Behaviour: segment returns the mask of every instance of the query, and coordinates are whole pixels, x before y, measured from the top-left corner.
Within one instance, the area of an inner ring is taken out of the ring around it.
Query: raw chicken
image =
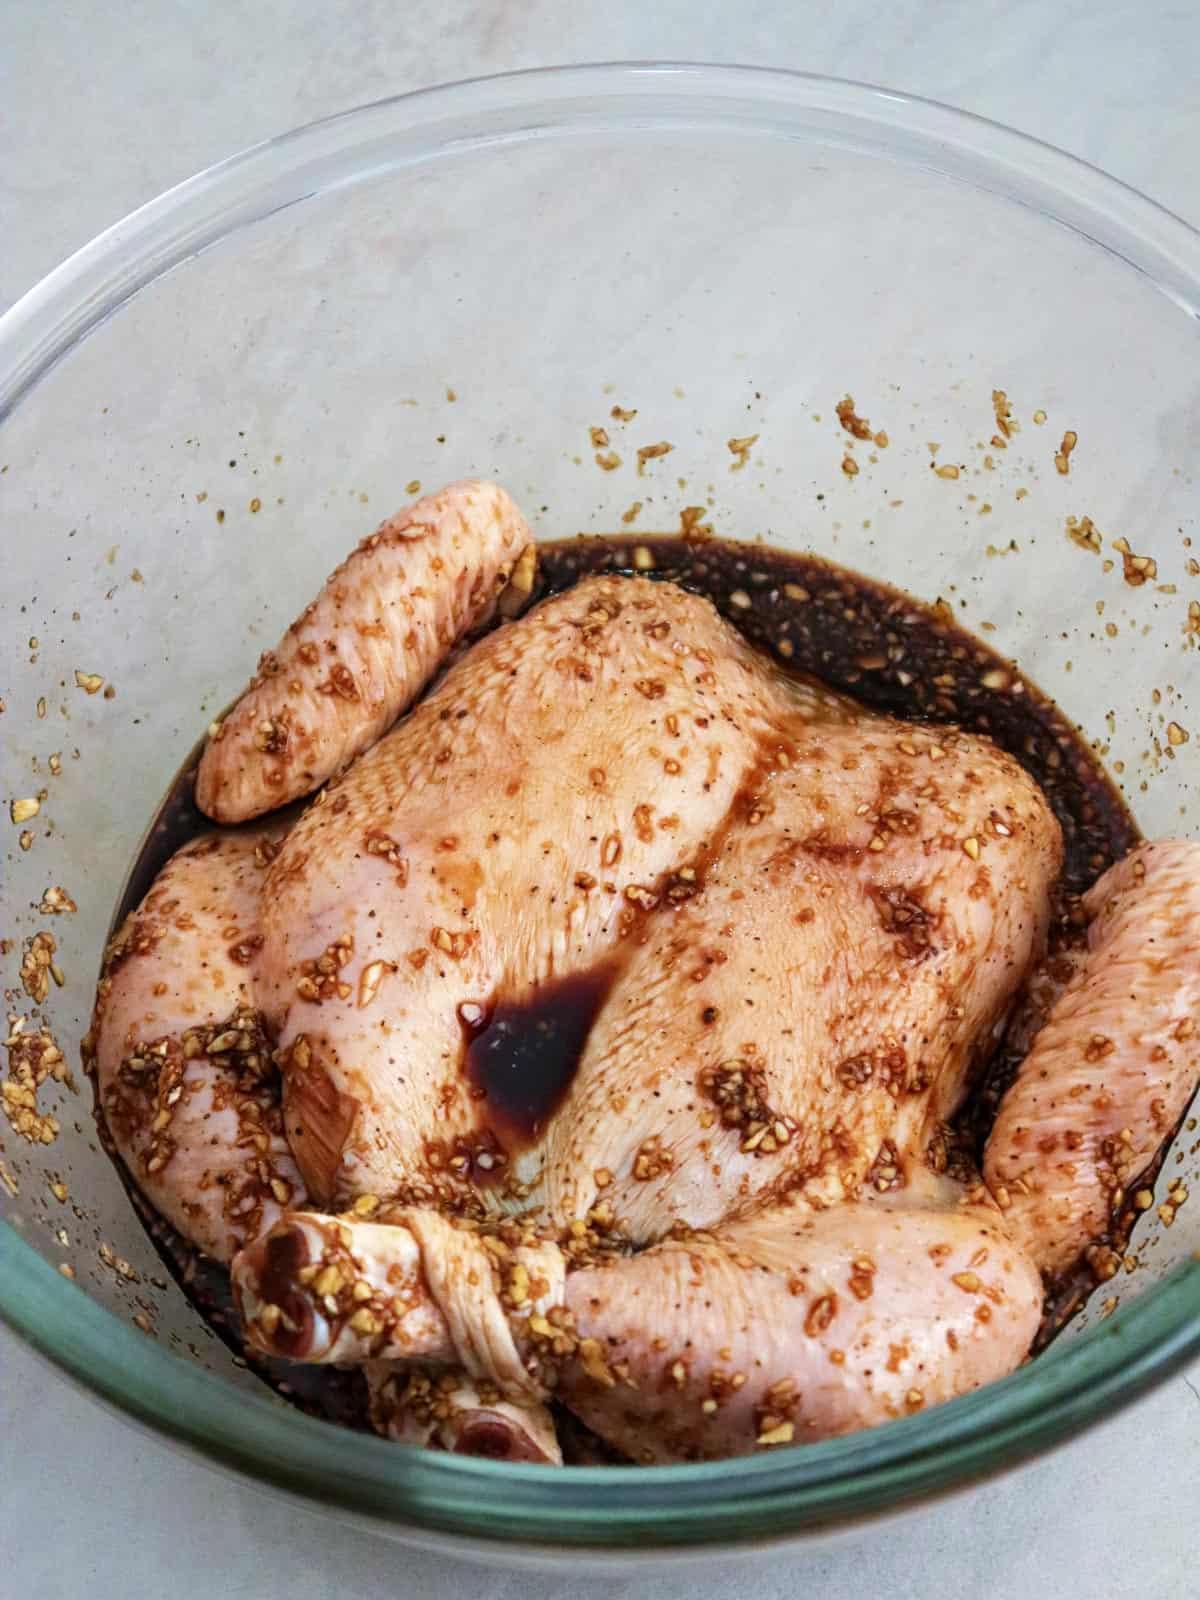
[[[481,1034],[492,1013],[506,1007],[516,1032],[536,997],[572,974],[593,973],[599,1004],[608,963],[633,942],[651,901],[674,893],[675,878],[718,835],[757,763],[773,761],[773,720],[788,694],[704,601],[650,582],[612,578],[587,582],[478,644],[425,701],[309,808],[285,842],[267,880],[257,988],[283,1059],[289,1135],[313,1196],[329,1205],[368,1191],[448,1203],[468,1200],[491,1159],[517,1158],[499,1127],[485,1135],[479,1101],[460,1070],[465,1034]],[[520,1181],[536,1182],[541,1163],[531,1153],[516,1164]]]
[[[998,1211],[982,1196],[974,1203],[961,1186],[945,1183],[944,1197],[878,1196],[813,1212],[799,1195],[722,1225],[710,1236],[668,1240],[613,1267],[573,1273],[566,1296],[578,1329],[598,1343],[604,1366],[594,1375],[578,1354],[565,1379],[565,1399],[596,1432],[641,1462],[733,1456],[766,1445],[819,1440],[915,1412],[1005,1375],[1019,1362],[1037,1329],[1042,1303],[1041,1282],[1026,1256],[1006,1238]]]
[[[512,500],[495,484],[467,481],[419,501],[364,540],[336,572],[274,650],[263,655],[251,685],[218,728],[202,760],[196,783],[196,804],[217,822],[231,823],[253,818],[310,792],[360,753],[415,699],[460,637],[487,621],[512,576],[527,596],[534,572],[532,535]]]
[[[285,838],[222,834],[177,856],[148,897],[99,996],[94,1030],[103,1103],[120,1150],[153,1201],[201,1248],[228,1260],[251,1343],[289,1359],[363,1364],[376,1427],[390,1437],[525,1459],[558,1460],[547,1401],[557,1394],[603,1438],[640,1461],[707,1458],[841,1433],[938,1402],[1012,1370],[1026,1355],[1042,1309],[1038,1266],[1056,1271],[1103,1232],[1112,1196],[1098,1154],[1129,1129],[1118,1181],[1137,1175],[1181,1111],[1200,1066],[1180,1027],[1196,996],[1122,988],[1057,963],[1033,985],[1051,1019],[1025,1004],[1032,1054],[1003,1107],[981,1180],[945,1132],[1043,949],[1062,841],[1044,796],[1019,765],[982,738],[900,724],[775,670],[700,598],[639,578],[593,577],[474,644],[405,719],[378,737],[489,612],[499,588],[518,600],[533,583],[528,530],[501,490],[472,483],[422,503],[359,547],[208,747],[198,800],[219,819],[254,815],[333,776]],[[1197,889],[1197,846],[1166,845],[1114,870],[1089,899],[1095,959],[1160,938],[1160,959],[1180,967]],[[1058,1083],[1080,1028],[1139,1066],[1089,1112],[1087,1167],[1041,1170],[1039,1141],[1059,1135]],[[257,1078],[258,1137],[216,1121],[227,1035],[261,1073],[269,1037],[283,1078],[283,1124]],[[352,675],[355,694],[318,693],[292,672],[315,645]],[[195,1075],[174,1102],[176,1057]],[[283,723],[286,750],[262,734]]]
[[[494,1385],[476,1384],[449,1371],[435,1376],[419,1368],[402,1368],[390,1362],[365,1363],[370,1399],[370,1418],[376,1432],[397,1442],[430,1446],[454,1453],[562,1465],[562,1455],[552,1414],[545,1405],[507,1401]]]
[[[168,863],[137,912],[125,921],[106,953],[89,1044],[107,1132],[141,1189],[167,1219],[204,1252],[225,1263],[287,1207],[304,1203],[305,1188],[283,1132],[279,1084],[253,991],[253,965],[262,940],[258,929],[262,881],[279,830],[261,829],[251,832],[208,835],[190,843]]]
[[[1038,1271],[1004,1233],[1000,1211],[985,1193],[924,1173],[908,1191],[816,1209],[797,1192],[707,1232],[690,1232],[633,1255],[563,1273],[545,1244],[538,1250],[486,1251],[473,1233],[442,1241],[436,1257],[420,1252],[417,1213],[400,1214],[388,1224],[289,1216],[238,1257],[234,1281],[254,1342],[295,1359],[326,1361],[447,1361],[457,1351],[478,1362],[478,1328],[492,1325],[498,1387],[513,1395],[513,1348],[529,1402],[555,1392],[594,1430],[637,1460],[651,1462],[729,1456],[763,1445],[822,1438],[916,1411],[1006,1374],[1027,1348],[1038,1326],[1042,1297]],[[415,1267],[420,1260],[437,1259],[442,1282],[425,1285]],[[399,1296],[388,1263],[407,1263]],[[338,1311],[331,1313],[319,1286],[332,1282]],[[278,1299],[296,1332],[279,1333]],[[528,1282],[541,1291],[531,1308],[520,1294]],[[511,1346],[504,1310],[519,1333]]]
[[[1176,1127],[1200,1079],[1200,972],[1194,955],[1200,924],[1200,846],[1186,840],[1142,845],[1100,878],[1083,901],[1090,918],[1087,953],[1054,1003],[998,1113],[986,1152],[985,1177],[1006,1208],[1006,1229],[1047,1275],[1064,1272],[1079,1257],[1081,1244],[1101,1240],[1126,1193]]]

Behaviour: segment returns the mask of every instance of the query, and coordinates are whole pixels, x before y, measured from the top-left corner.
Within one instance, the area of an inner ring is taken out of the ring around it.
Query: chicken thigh
[[[1113,1192],[1150,1161],[1200,1073],[1190,990],[1171,1002],[1165,977],[1196,916],[1197,846],[1163,845],[1114,869],[1091,895],[1091,939],[1004,1103],[981,1178],[945,1131],[1042,953],[1063,851],[1058,824],[1033,779],[985,738],[896,722],[771,666],[701,598],[640,577],[590,577],[460,652],[425,699],[385,733],[469,632],[528,593],[534,569],[527,528],[502,490],[468,483],[421,503],[358,547],[222,724],[202,761],[196,799],[218,822],[254,816],[325,781],[292,830],[218,832],[173,859],[110,954],[93,1028],[101,1104],[120,1152],[149,1196],[188,1238],[231,1266],[249,1342],[271,1355],[364,1366],[375,1427],[390,1437],[531,1459],[559,1459],[547,1402],[556,1395],[611,1445],[645,1462],[713,1457],[837,1434],[935,1403],[1012,1370],[1027,1353],[1042,1310],[1040,1270],[1059,1271],[1104,1230]],[[1147,918],[1162,931],[1142,988],[1097,975],[1094,960],[1136,952]],[[1102,1058],[1077,1066],[1080,1031],[1113,1044],[1114,1084]],[[1073,1144],[1061,1128],[1064,1103],[1088,1096]],[[322,662],[333,691],[300,675]],[[333,692],[343,667],[356,692]]]

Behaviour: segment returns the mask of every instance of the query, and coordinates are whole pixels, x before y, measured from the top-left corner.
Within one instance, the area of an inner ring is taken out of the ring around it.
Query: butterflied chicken
[[[593,576],[464,646],[491,618],[512,616],[534,587],[535,549],[519,512],[496,486],[472,482],[421,502],[360,545],[260,670],[203,755],[196,800],[218,822],[242,821],[323,784],[294,826],[217,831],[176,855],[109,951],[93,1031],[101,1105],[120,1153],[150,1198],[186,1237],[231,1268],[249,1342],[275,1356],[364,1367],[375,1428],[393,1439],[522,1459],[561,1460],[549,1404],[558,1400],[624,1455],[647,1462],[710,1458],[845,1433],[961,1394],[1018,1366],[1039,1327],[1043,1283],[1103,1237],[1124,1190],[1152,1161],[1200,1077],[1190,953],[1200,909],[1200,846],[1146,846],[1104,876],[1087,897],[1088,948],[1044,960],[1063,851],[1060,827],[1034,779],[985,737],[896,721],[773,666],[696,594],[638,577]],[[980,1171],[949,1128],[1020,995],[1025,1062],[1002,1104]]]

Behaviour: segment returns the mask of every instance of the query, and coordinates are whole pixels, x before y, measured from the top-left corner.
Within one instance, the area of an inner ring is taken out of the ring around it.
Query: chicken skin
[[[234,1276],[244,1313],[266,1348],[310,1360],[389,1364],[403,1372],[431,1362],[468,1370],[480,1360],[485,1327],[490,1379],[529,1417],[553,1393],[597,1433],[639,1462],[736,1456],[763,1444],[820,1439],[916,1411],[1004,1375],[1021,1359],[1038,1327],[1043,1292],[1037,1269],[1005,1233],[1001,1213],[987,1194],[925,1171],[908,1193],[876,1194],[824,1209],[795,1191],[709,1230],[674,1234],[648,1249],[570,1269],[569,1250],[545,1243],[532,1252],[458,1227],[439,1240],[435,1283],[421,1278],[423,1214],[388,1210],[385,1224],[291,1213],[236,1259]],[[479,1284],[490,1307],[481,1315]]]
[[[271,657],[207,747],[196,800],[218,823],[247,820],[324,784],[294,826],[217,831],[176,855],[110,950],[92,1027],[101,1106],[119,1151],[148,1196],[182,1233],[230,1268],[250,1344],[289,1359],[363,1366],[376,1430],[397,1440],[532,1460],[561,1460],[548,1403],[556,1397],[613,1447],[643,1462],[712,1458],[845,1433],[954,1397],[1017,1367],[1038,1330],[1043,1280],[1079,1259],[1176,1122],[1200,1075],[1195,985],[1180,981],[1200,906],[1200,847],[1178,842],[1142,848],[1103,877],[1087,898],[1088,951],[1041,967],[1062,856],[1061,830],[1040,789],[1017,762],[981,737],[898,722],[773,667],[700,597],[646,578],[593,576],[462,648],[495,610],[510,616],[531,591],[534,563],[529,531],[502,489],[470,482],[421,502],[359,546]],[[1023,992],[1028,1057],[1003,1102],[980,1175],[946,1130]]]
[[[1097,1238],[1124,1196],[1177,1125],[1200,1079],[1200,974],[1191,955],[1200,927],[1200,848],[1188,841],[1165,841],[1139,847],[1101,877],[1084,899],[1089,921],[1087,950],[1052,1005],[1000,1110],[987,1148],[984,1174],[991,1189],[1004,1197],[1007,1230],[1045,1273],[1064,1272],[1079,1255],[1080,1242]]]
[[[136,914],[127,920],[108,949],[98,993],[93,1044],[99,1102],[108,1132],[139,1187],[176,1228],[207,1254],[224,1263],[290,1206],[305,1202],[303,1181],[283,1132],[279,1082],[253,993],[253,965],[261,940],[258,928],[264,870],[275,847],[270,829],[207,836],[184,848],[167,864]]]
[[[510,498],[496,485],[469,480],[418,502],[364,540],[290,629],[276,650],[260,658],[258,673],[231,716],[220,725],[203,757],[196,782],[197,805],[217,822],[234,823],[253,818],[310,792],[371,744],[416,697],[460,638],[486,621],[517,568],[527,593],[532,574],[533,536]]]

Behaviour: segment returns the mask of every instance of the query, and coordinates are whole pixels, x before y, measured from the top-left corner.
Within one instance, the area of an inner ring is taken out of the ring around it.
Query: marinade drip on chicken
[[[467,482],[419,504],[360,545],[272,655],[204,753],[197,802],[221,823],[240,823],[323,785],[293,827],[225,828],[179,851],[113,945],[93,1030],[100,1102],[117,1148],[150,1199],[199,1248],[230,1265],[250,1344],[294,1360],[362,1365],[376,1428],[388,1437],[517,1458],[557,1460],[552,1397],[635,1461],[709,1458],[839,1434],[934,1404],[1013,1370],[1027,1354],[1042,1312],[1042,1277],[1078,1260],[1181,1115],[1200,1070],[1191,943],[1200,906],[1198,846],[1175,842],[1138,849],[1090,891],[1089,951],[1032,985],[1047,1013],[997,1119],[980,1174],[946,1131],[1042,957],[1062,855],[1060,827],[1033,778],[985,738],[893,720],[773,667],[700,597],[642,577],[592,576],[462,649],[493,612],[515,613],[534,579],[530,531],[501,489]]]

